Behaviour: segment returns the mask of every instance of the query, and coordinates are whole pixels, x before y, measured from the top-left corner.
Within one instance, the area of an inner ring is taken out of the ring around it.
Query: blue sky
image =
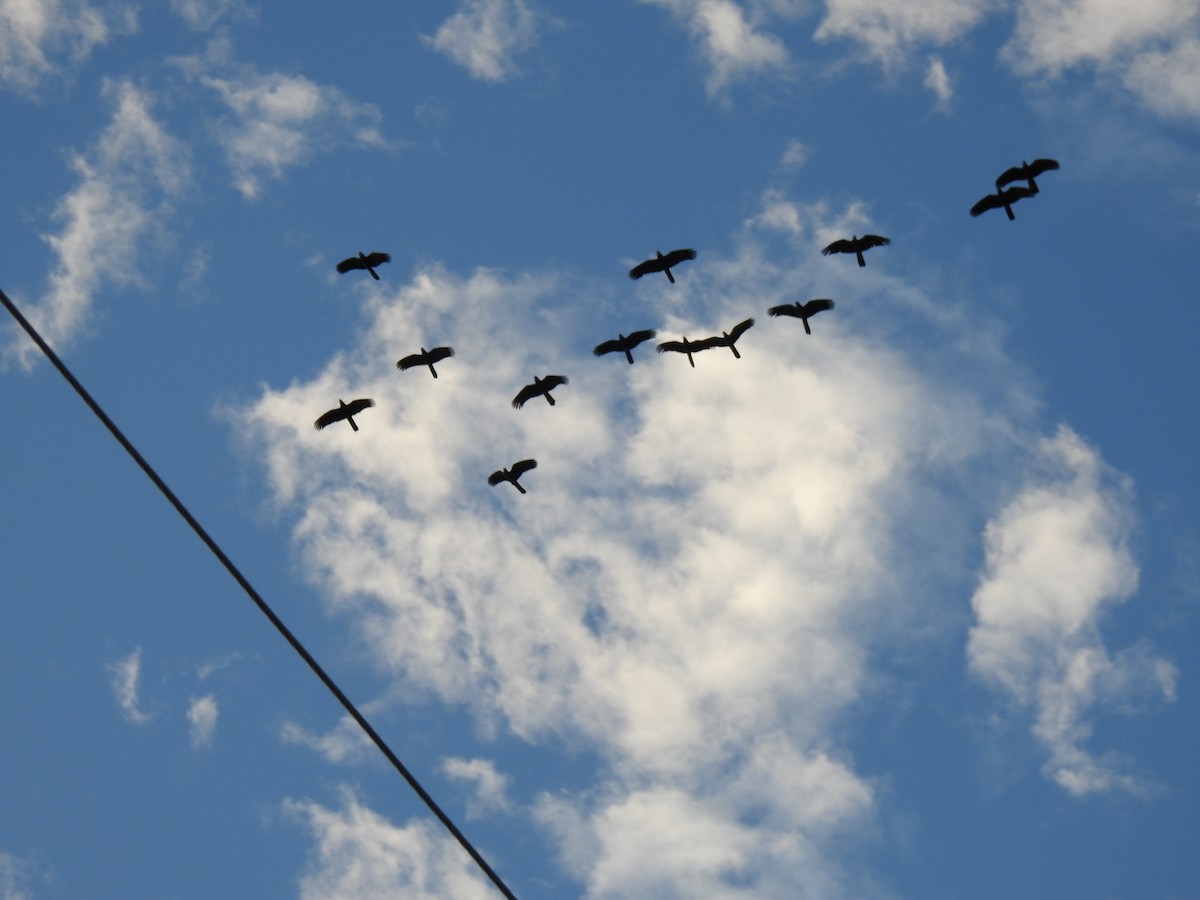
[[[1196,693],[1191,689],[1200,573],[1195,286],[1200,278],[1200,3],[945,0],[675,0],[588,4],[493,0],[310,11],[227,0],[175,0],[155,6],[87,0],[0,1],[0,102],[6,127],[2,286],[522,898],[1174,898],[1200,895]],[[7,326],[2,337],[5,585],[0,611],[0,897],[499,897],[26,339]],[[685,359],[640,346],[633,366],[590,349],[620,332],[653,327],[661,340],[714,335],[754,316],[737,358],[720,348]],[[1062,162],[1014,212],[966,213],[1004,169],[1041,156]],[[679,246],[699,251],[676,277],[626,278],[635,262]],[[569,376],[554,405],[509,406],[520,386],[551,372]],[[821,247],[866,231],[891,237],[862,267]],[[325,409],[358,396],[376,400],[351,429],[310,427]],[[770,305],[834,297],[811,327],[766,315]],[[396,371],[397,358],[442,343],[457,350],[437,371]],[[391,253],[378,281],[333,266],[359,250]],[[518,492],[486,475],[527,456],[539,461]]]

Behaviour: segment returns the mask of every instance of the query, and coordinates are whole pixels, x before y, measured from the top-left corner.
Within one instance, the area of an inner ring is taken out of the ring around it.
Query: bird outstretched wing
[[[698,256],[695,249],[687,248],[673,250],[664,255],[663,261],[667,267],[672,267],[684,261],[693,260]]]
[[[800,317],[804,315],[803,308],[803,304],[798,302],[776,305],[768,309],[768,314],[773,317],[784,316]]]
[[[343,274],[352,270],[363,269],[367,267],[366,261],[358,257],[351,257],[339,262],[336,266],[337,272]]]
[[[404,370],[428,364],[427,354],[419,353],[415,353],[404,357],[397,361],[396,366],[399,370]]]
[[[681,341],[665,341],[657,344],[656,351],[660,353],[669,351],[682,352],[687,352],[698,349],[697,342],[689,342],[685,344]]]
[[[1012,167],[1004,171],[997,179],[995,183],[998,190],[1008,184],[1017,181],[1035,178],[1048,171],[1061,169],[1057,160],[1046,158],[1039,158],[1030,163]]]
[[[548,375],[541,380],[541,385],[542,393],[560,385],[568,384],[569,380],[566,376],[558,375]]]
[[[651,329],[634,331],[626,337],[626,342],[630,349],[645,341],[652,339],[656,336],[657,332]]]
[[[641,262],[629,270],[629,277],[634,280],[639,279],[645,275],[650,273],[662,271],[665,267],[662,260],[657,259],[651,259]]]
[[[1003,198],[997,194],[988,194],[975,203],[969,210],[971,217],[977,217],[987,211],[994,209],[1003,208],[1005,204]]]
[[[856,252],[855,246],[853,242],[847,239],[838,239],[822,249],[822,255],[828,255],[836,253],[852,253]]]
[[[814,298],[801,305],[801,309],[806,316],[810,316],[818,312],[828,310],[834,308],[835,304],[833,300],[828,298]]]
[[[497,470],[490,474],[487,480],[489,485],[495,486],[504,481],[508,480],[509,473],[504,470]]]
[[[454,352],[453,347],[445,346],[431,348],[426,354],[430,363],[435,363],[454,356]]]
[[[366,255],[364,262],[368,267],[374,267],[384,263],[388,263],[391,259],[390,254],[383,252],[373,252]]]
[[[537,467],[537,462],[533,459],[525,459],[514,463],[509,471],[514,478],[518,478],[526,472]]]
[[[858,239],[859,249],[864,249],[872,247],[887,246],[892,242],[889,238],[873,234],[866,234]]]
[[[593,351],[594,355],[598,357],[611,352],[622,352],[631,346],[627,337],[625,340],[617,339],[611,339],[595,346]]]
[[[534,383],[523,387],[513,399],[511,405],[515,408],[519,409],[529,400],[543,393],[542,388]]]
[[[729,333],[728,341],[732,343],[737,341],[741,335],[755,324],[755,321],[752,317],[735,325]]]

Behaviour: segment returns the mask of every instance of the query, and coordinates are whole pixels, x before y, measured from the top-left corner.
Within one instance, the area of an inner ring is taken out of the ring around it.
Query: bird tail
[[[811,335],[811,329],[807,318],[803,318],[802,323],[807,334]]]
[[[512,483],[517,490],[522,494],[528,493],[525,489],[515,480],[513,480]]]
[[[431,365],[430,363],[429,368],[434,379],[438,378],[438,375],[432,363]]]
[[[865,260],[861,251],[856,251],[856,255],[857,261],[859,267],[865,267]]]
[[[547,401],[551,406],[555,405],[555,401],[548,391],[544,395]]]
[[[694,368],[694,361],[693,357],[691,353],[688,353],[687,355],[689,362],[690,366]]]
[[[675,279],[672,273],[669,268],[663,270],[664,271],[670,283],[675,284]]]
[[[1039,193],[1039,190],[1033,177],[1029,177],[1027,180],[1027,184],[1030,190],[1035,194]]]
[[[735,358],[741,358],[739,352],[734,344],[730,344],[730,348],[732,351]]]
[[[357,425],[352,417],[348,417],[347,420],[351,427],[353,431],[357,432],[359,429]]]
[[[375,272],[374,268],[368,268],[368,271],[375,281],[381,280],[379,275]]]
[[[634,361],[630,350],[626,349],[625,351],[625,355],[628,361],[628,363],[632,365]]]
[[[1006,205],[1005,208],[1006,213],[1009,220],[1015,220],[1015,215],[1012,209],[1011,205]]]

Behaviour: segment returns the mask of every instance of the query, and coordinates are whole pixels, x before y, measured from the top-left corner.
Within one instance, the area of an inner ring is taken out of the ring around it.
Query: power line
[[[0,300],[13,317],[85,403],[221,563],[248,596],[327,688],[427,806],[450,832],[492,882],[508,900],[516,900],[515,896],[461,831],[433,799],[352,702],[259,594],[226,554],[92,397],[5,293],[0,289]]]

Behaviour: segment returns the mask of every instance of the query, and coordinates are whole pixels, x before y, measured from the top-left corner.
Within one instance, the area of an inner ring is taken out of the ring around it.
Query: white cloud
[[[1099,705],[1127,708],[1154,694],[1173,700],[1176,670],[1142,643],[1112,656],[1105,647],[1099,630],[1107,609],[1128,599],[1137,587],[1138,572],[1126,544],[1131,524],[1127,484],[1106,468],[1091,448],[1065,427],[1036,447],[1035,470],[1018,495],[986,528],[986,572],[972,600],[978,623],[972,628],[967,651],[971,670],[1017,706],[1034,713],[1033,734],[1050,753],[1044,772],[1071,794],[1079,795],[1120,788],[1137,792],[1143,786],[1111,755],[1097,760],[1083,748],[1091,732],[1090,718]]]
[[[374,744],[357,723],[349,716],[343,716],[333,730],[323,735],[317,735],[292,722],[285,722],[281,728],[280,739],[289,744],[306,746],[314,750],[331,763],[357,763],[363,761],[370,754],[377,752]]]
[[[217,125],[217,133],[238,190],[249,200],[260,196],[265,181],[282,179],[288,169],[308,162],[316,153],[345,143],[374,148],[387,145],[379,130],[381,115],[374,105],[354,102],[334,87],[320,85],[300,75],[289,75],[277,72],[261,73],[250,66],[234,63],[228,41],[214,39],[205,56],[180,58],[174,61],[191,78],[216,91],[231,114]]]
[[[936,56],[929,56],[924,83],[925,87],[933,93],[936,99],[936,109],[943,112],[948,110],[953,96],[953,88],[949,75],[941,58]]]
[[[443,23],[432,37],[424,37],[427,43],[467,70],[475,78],[486,81],[503,82],[519,73],[514,58],[535,46],[544,28],[555,24],[555,20],[537,12],[524,0],[465,0],[459,10]]]
[[[190,180],[187,152],[153,117],[151,96],[127,81],[107,84],[104,95],[115,99],[116,109],[112,120],[89,153],[73,157],[72,166],[81,178],[78,186],[59,201],[53,217],[64,224],[60,233],[43,236],[57,254],[57,264],[49,279],[48,291],[25,314],[51,345],[60,350],[87,324],[98,292],[108,284],[120,286],[140,283],[137,263],[142,243],[156,236],[171,209],[170,202]],[[6,358],[16,357],[27,368],[39,353],[23,334],[5,349]]]
[[[152,717],[139,708],[139,685],[141,658],[141,650],[139,646],[126,657],[106,666],[112,675],[111,684],[115,696],[125,718],[138,725],[147,724]]]
[[[787,74],[792,59],[781,39],[765,30],[763,26],[773,18],[792,19],[806,11],[807,3],[780,0],[770,3],[752,3],[747,7],[731,0],[640,0],[667,9],[684,23],[699,45],[711,70],[707,83],[709,94],[718,94],[734,80],[753,74]]]
[[[317,842],[316,854],[300,881],[301,900],[334,900],[351,897],[403,897],[407,900],[487,900],[495,895],[495,888],[478,874],[473,861],[460,845],[431,822],[416,820],[403,827],[394,825],[363,806],[348,791],[343,793],[342,809],[334,811],[309,800],[286,800],[284,810],[307,827]]]
[[[178,15],[194,30],[210,30],[222,18],[228,15],[249,15],[250,13],[243,0],[171,0],[171,8]]]
[[[810,148],[799,139],[792,139],[788,143],[781,158],[781,165],[787,169],[797,169],[803,166],[808,160],[811,154]]]
[[[842,847],[876,815],[877,792],[856,769],[838,723],[870,695],[877,649],[898,641],[909,651],[955,617],[974,562],[969,524],[994,512],[978,509],[982,486],[1017,476],[1029,429],[1024,379],[999,352],[978,310],[931,298],[878,267],[839,266],[814,251],[849,226],[870,222],[861,205],[834,212],[769,192],[729,258],[704,253],[677,285],[644,283],[633,321],[600,319],[612,287],[549,274],[451,273],[432,266],[392,292],[371,294],[364,332],[310,381],[263,392],[240,423],[264,461],[274,498],[300,509],[294,537],[309,577],[356,628],[376,665],[406,686],[472,710],[485,733],[499,729],[538,746],[581,741],[601,759],[591,792],[546,792],[536,804],[537,817],[566,865],[594,896],[861,896],[869,876],[842,865]],[[656,326],[662,338],[717,333],[750,314],[760,321],[740,342],[743,359],[718,348],[687,361],[635,352],[636,363],[590,357],[590,347],[609,332]],[[797,323],[765,317],[766,306],[803,297],[816,283],[839,303],[806,337]],[[396,356],[429,341],[454,343],[457,353],[437,381],[394,370]],[[361,430],[313,431],[311,421],[341,395],[377,400]],[[569,374],[555,405],[510,409],[509,399],[531,374]],[[935,336],[911,357],[882,337],[890,315],[920,316]],[[523,494],[485,484],[488,472],[530,455],[540,461]]]
[[[217,702],[213,694],[208,694],[202,697],[192,699],[187,712],[187,717],[190,727],[190,739],[192,747],[199,748],[211,746],[218,719],[219,709]]]
[[[33,900],[34,895],[29,887],[33,877],[34,865],[28,860],[0,849],[0,900]]]
[[[134,32],[137,28],[136,7],[129,4],[111,3],[98,6],[79,0],[0,0],[0,83],[20,91],[31,91],[46,77],[62,73],[64,66],[55,60],[64,57],[68,65],[76,65],[87,57],[95,47],[105,44],[115,35]]]
[[[817,40],[844,38],[858,42],[874,57],[886,64],[896,63],[916,45],[944,45],[959,38],[981,21],[986,14],[997,5],[997,0],[927,0],[917,3],[896,2],[892,0],[827,0],[827,14],[814,35]]]
[[[1130,63],[1123,76],[1125,85],[1152,109],[1163,115],[1200,118],[1200,59],[1200,39],[1192,35],[1174,43],[1166,50],[1150,50],[1137,55]]]
[[[469,818],[478,818],[509,807],[509,802],[506,796],[507,777],[498,771],[490,760],[475,758],[470,760],[457,757],[447,757],[442,760],[441,771],[450,778],[470,782],[475,786],[475,797],[468,802],[467,813]]]

